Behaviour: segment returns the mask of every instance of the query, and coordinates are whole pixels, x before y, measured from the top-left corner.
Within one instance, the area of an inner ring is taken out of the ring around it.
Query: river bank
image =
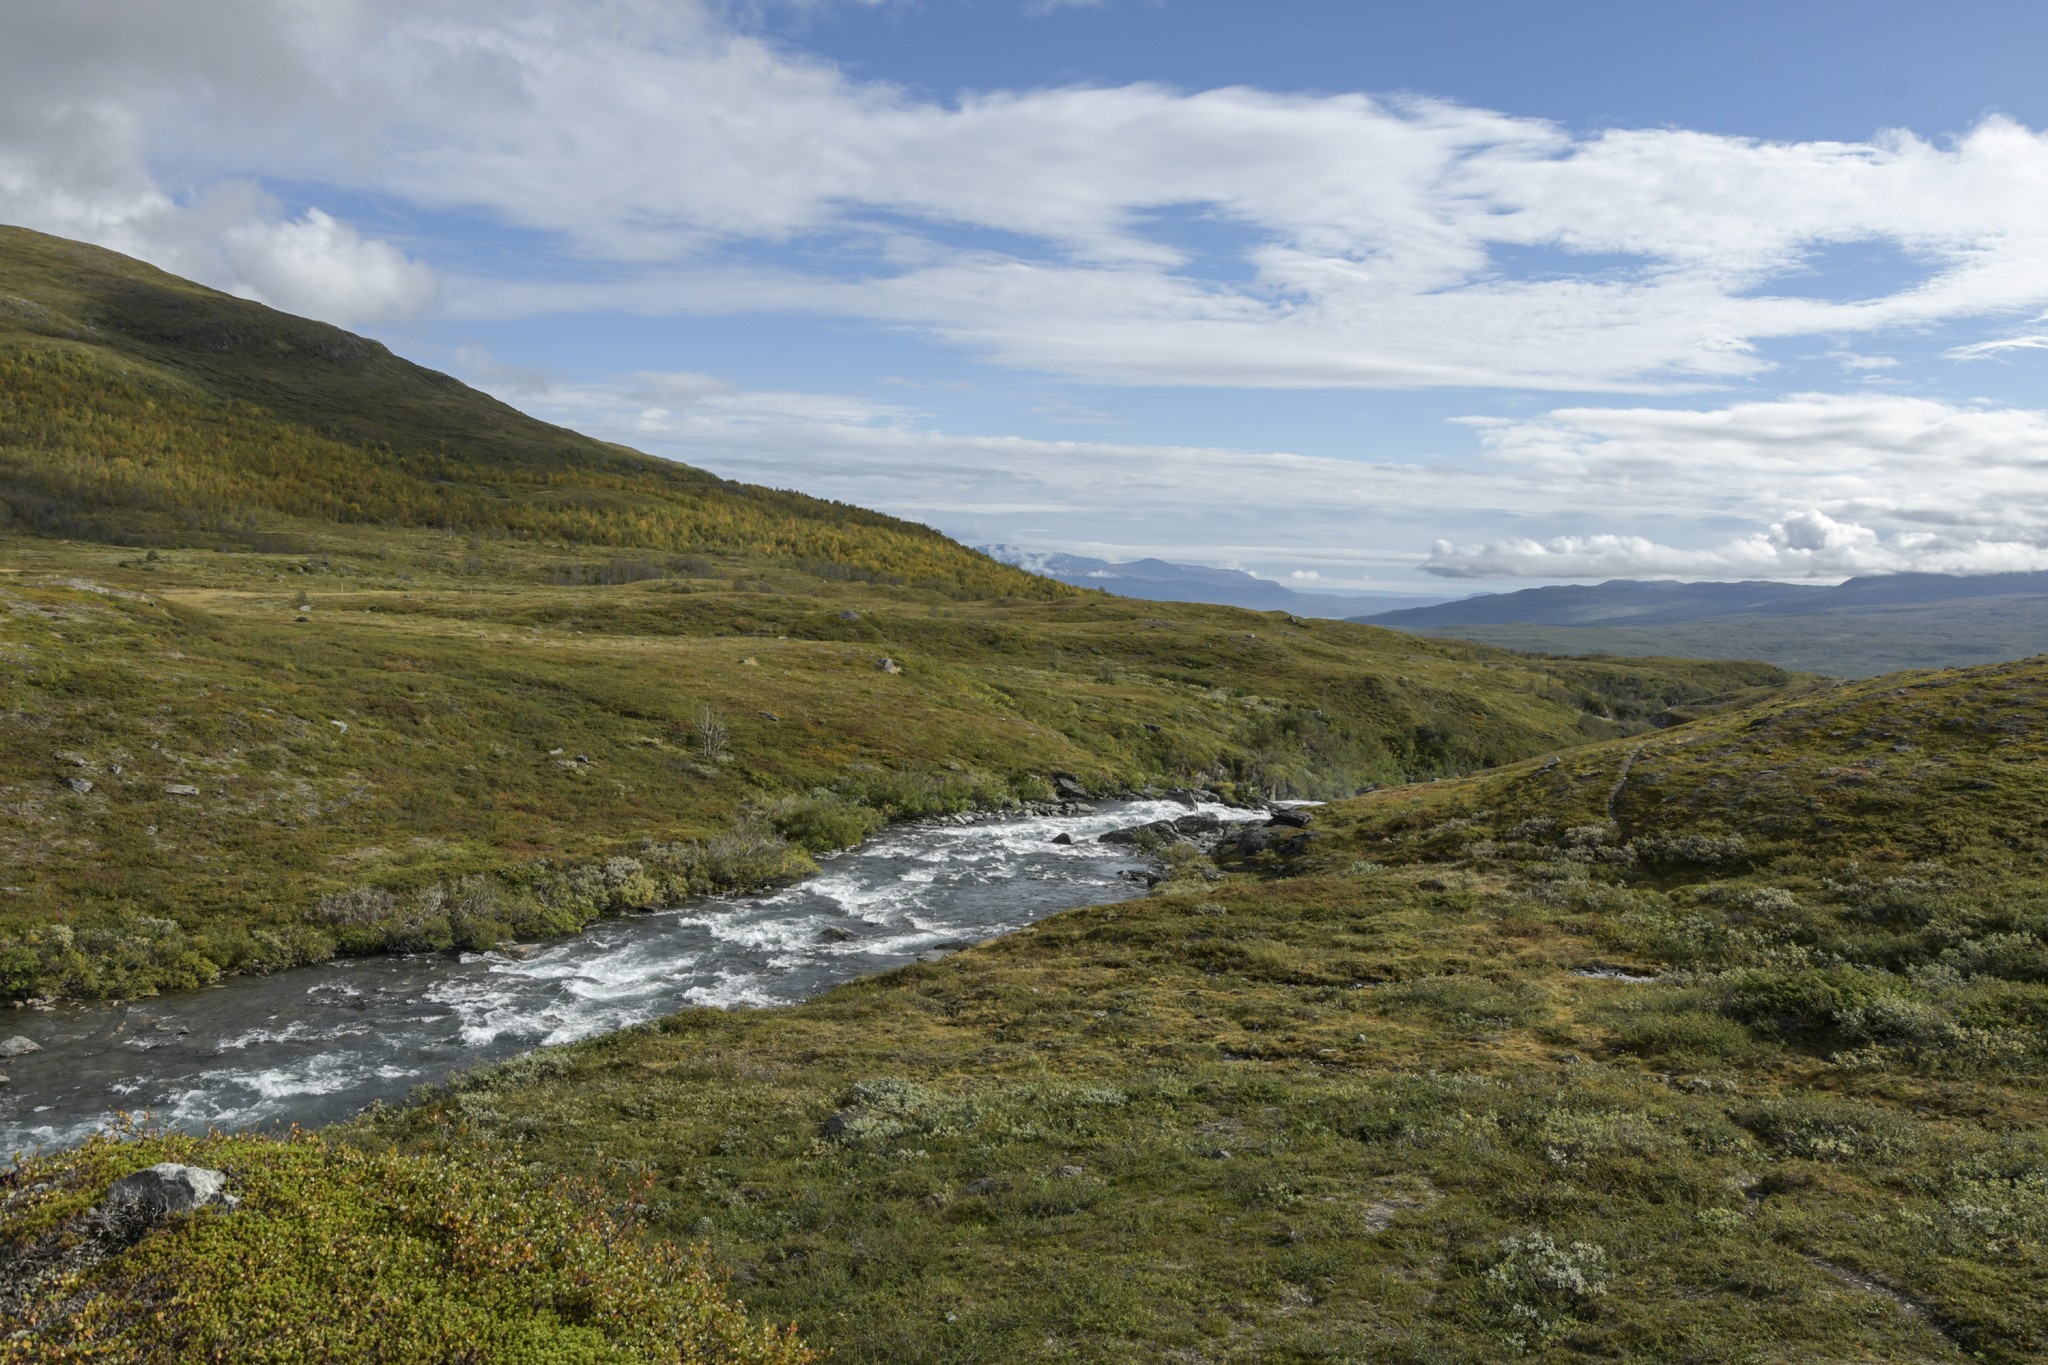
[[[1068,801],[1007,818],[945,819],[888,828],[858,848],[822,858],[819,875],[762,897],[708,897],[671,908],[606,919],[570,939],[493,951],[352,958],[135,1001],[59,1005],[13,1012],[0,1026],[42,1047],[6,1063],[12,1082],[0,1095],[0,1145],[9,1151],[68,1145],[107,1125],[117,1112],[146,1112],[171,1130],[267,1128],[328,1123],[471,1066],[625,1027],[691,1006],[750,1007],[795,1003],[832,986],[1004,933],[1061,910],[1139,896],[1154,861],[1134,847],[1098,842],[1103,833],[1188,813],[1187,801],[1162,798],[1088,806]],[[1197,802],[1221,820],[1257,819],[1261,812]]]

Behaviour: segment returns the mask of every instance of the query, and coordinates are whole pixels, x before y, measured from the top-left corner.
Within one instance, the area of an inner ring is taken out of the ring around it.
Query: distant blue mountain
[[[1417,608],[1443,602],[1445,598],[1406,594],[1345,595],[1298,591],[1238,570],[1175,563],[1152,558],[1122,563],[1062,553],[1036,552],[999,544],[978,547],[991,557],[1076,586],[1101,589],[1117,595],[1155,601],[1211,603],[1260,610],[1287,611],[1304,617],[1341,618],[1396,608]]]
[[[1735,616],[1789,617],[1831,612],[1875,612],[1949,601],[2048,594],[2048,572],[1961,576],[1915,573],[1858,577],[1829,588],[1754,581],[1733,583],[1615,580],[1597,585],[1546,587],[1499,594],[1486,594],[1428,606],[1376,612],[1348,618],[1395,629],[1453,629],[1463,626],[1522,624],[1556,626],[1657,626]]]

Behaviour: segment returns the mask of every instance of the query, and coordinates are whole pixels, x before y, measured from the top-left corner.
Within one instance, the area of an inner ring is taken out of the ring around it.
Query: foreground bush
[[[509,1162],[470,1163],[361,1152],[311,1134],[288,1138],[102,1137],[74,1150],[20,1163],[0,1177],[0,1321],[8,1325],[0,1362],[65,1361],[380,1362],[668,1362],[674,1365],[796,1365],[816,1359],[789,1333],[751,1325],[702,1254],[639,1239],[635,1204],[564,1186],[542,1186]],[[162,1160],[222,1169],[240,1206],[176,1217],[132,1240],[91,1214],[110,1183]]]

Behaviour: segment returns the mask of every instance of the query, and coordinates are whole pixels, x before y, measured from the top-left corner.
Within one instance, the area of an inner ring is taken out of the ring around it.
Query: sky
[[[1860,573],[2048,569],[2048,7],[2032,2],[1659,5],[1630,0],[49,0],[0,0],[0,220],[96,242],[246,297],[359,330],[543,418],[734,477],[882,508],[977,544],[1240,567],[1306,589],[1449,594],[1621,577],[1837,579]]]

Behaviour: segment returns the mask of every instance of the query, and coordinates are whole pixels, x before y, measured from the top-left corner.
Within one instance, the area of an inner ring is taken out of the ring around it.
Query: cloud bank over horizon
[[[1050,386],[1072,413],[1120,390],[1471,395],[1437,445],[1310,455],[1165,440],[1076,442],[936,429],[933,413],[866,394],[633,367],[567,384],[507,378],[533,358],[446,348],[457,366],[523,405],[699,463],[920,516],[961,534],[1015,541],[1075,524],[1078,479],[1126,501],[1088,533],[1094,550],[1276,552],[1284,568],[1358,586],[1416,570],[1439,577],[1829,576],[1916,568],[1962,573],[2048,565],[2048,414],[2018,405],[1907,393],[1918,373],[1885,350],[1940,329],[1949,370],[2024,364],[2048,345],[2048,134],[1994,112],[1948,139],[1892,130],[1858,141],[1748,138],[1669,127],[1591,129],[1434,98],[1137,83],[972,90],[941,99],[774,41],[704,1],[224,0],[141,7],[79,0],[22,8],[0,53],[0,219],[98,242],[271,305],[349,325],[454,332],[561,318],[737,319],[771,315],[899,335]],[[1787,366],[1788,346],[1830,356],[1850,390],[1744,396]],[[1528,408],[1560,396],[1625,395],[1625,405]],[[1039,6],[1045,23],[1090,6]]]

